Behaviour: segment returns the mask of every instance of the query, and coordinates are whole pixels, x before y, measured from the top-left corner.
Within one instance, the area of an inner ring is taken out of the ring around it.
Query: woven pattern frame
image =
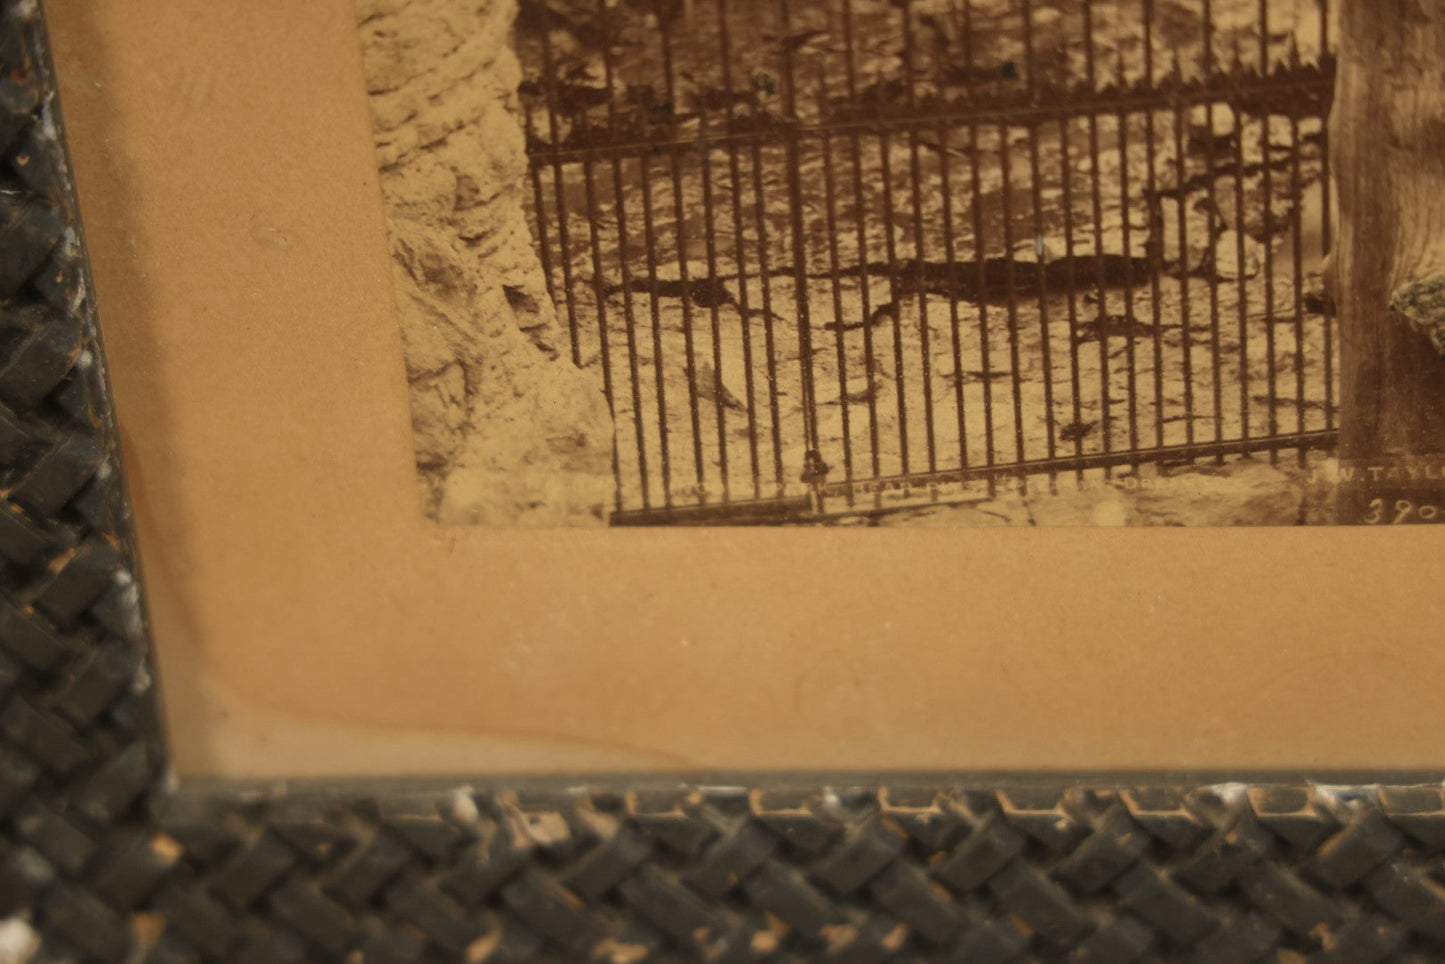
[[[35,962],[286,962],[741,961],[1424,961],[1445,958],[1445,795],[1439,786],[1169,785],[1127,787],[1101,781],[943,780],[906,786],[835,788],[794,780],[754,788],[605,786],[582,790],[467,789],[403,783],[381,788],[176,788],[168,775],[128,506],[79,216],[38,4],[0,0],[0,133],[4,186],[0,194],[0,563],[0,960]]]

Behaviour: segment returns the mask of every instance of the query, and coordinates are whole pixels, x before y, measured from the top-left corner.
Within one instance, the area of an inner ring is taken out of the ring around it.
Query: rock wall
[[[515,0],[358,0],[357,5],[380,173],[395,266],[395,284],[408,371],[418,468],[427,512],[445,524],[601,524],[612,492],[612,423],[601,389],[570,362],[525,218],[526,146],[514,105],[520,70],[509,40]]]

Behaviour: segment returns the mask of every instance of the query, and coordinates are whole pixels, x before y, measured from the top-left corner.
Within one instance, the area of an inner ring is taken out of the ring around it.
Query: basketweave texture
[[[36,2],[0,3],[0,375],[0,483],[6,500],[0,514],[0,863],[0,918],[12,918],[12,936],[25,920],[37,930],[72,935],[31,960],[118,959],[128,940],[125,919],[99,896],[101,867],[118,859],[130,834],[145,833],[139,806],[157,783],[163,759],[134,568],[126,503],[72,180],[64,151],[56,94]]]
[[[1072,786],[940,786],[846,791],[714,788],[556,792],[428,790],[402,784],[363,793],[304,788],[175,793],[167,776],[127,505],[77,211],[38,5],[0,0],[0,138],[4,156],[0,208],[0,550],[0,959],[33,962],[346,962],[679,961],[1296,961],[1438,960],[1445,956],[1445,803],[1440,787],[1322,788],[1265,785],[1121,790]]]
[[[1445,819],[1439,788],[1328,792],[1300,787],[1103,790],[1086,789],[787,791],[733,789],[536,795],[458,792],[347,799],[312,795],[182,800],[157,825],[167,844],[137,847],[130,894],[148,890],[168,925],[152,960],[339,961],[358,949],[364,962],[469,961],[954,961],[958,962],[1196,960],[1200,961],[1437,959],[1445,950],[1445,891],[1439,883]]]

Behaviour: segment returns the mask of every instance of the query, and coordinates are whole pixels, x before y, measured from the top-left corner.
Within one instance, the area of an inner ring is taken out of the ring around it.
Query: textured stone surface
[[[1143,465],[1137,472],[1120,468],[1109,481],[1092,471],[1081,487],[1075,489],[1071,475],[1060,476],[1058,492],[1050,492],[1045,479],[1032,479],[1028,493],[1001,490],[996,498],[955,506],[936,506],[879,517],[878,525],[916,527],[966,527],[1007,525],[1062,526],[1208,526],[1329,524],[1335,521],[1331,509],[1337,468],[1334,459],[1312,454],[1303,468],[1289,454],[1272,466],[1267,456],[1236,458],[1219,465],[1204,459],[1194,465],[1165,470]]]
[[[508,38],[516,6],[506,0],[357,0],[381,180],[395,265],[395,280],[411,395],[417,458],[426,509],[442,523],[542,524],[602,522],[611,490],[611,420],[601,390],[570,363],[526,222],[523,205],[526,164],[523,134],[512,106],[520,72]]]
[[[1302,485],[1294,474],[1270,464],[1267,457],[1240,459],[1220,466],[1203,461],[1192,469],[1166,474],[1153,474],[1153,484],[1142,485],[1135,498],[1135,508],[1148,524],[1163,525],[1297,525],[1303,494]],[[1151,475],[1145,475],[1141,481],[1148,481]]]

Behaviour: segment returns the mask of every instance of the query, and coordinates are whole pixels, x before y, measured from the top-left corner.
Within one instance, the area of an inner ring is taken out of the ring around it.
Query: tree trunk
[[[1340,328],[1341,399],[1339,520],[1342,524],[1445,521],[1445,278],[1445,3],[1440,0],[1335,0],[1341,3],[1339,63],[1329,132],[1341,214],[1332,262]]]

